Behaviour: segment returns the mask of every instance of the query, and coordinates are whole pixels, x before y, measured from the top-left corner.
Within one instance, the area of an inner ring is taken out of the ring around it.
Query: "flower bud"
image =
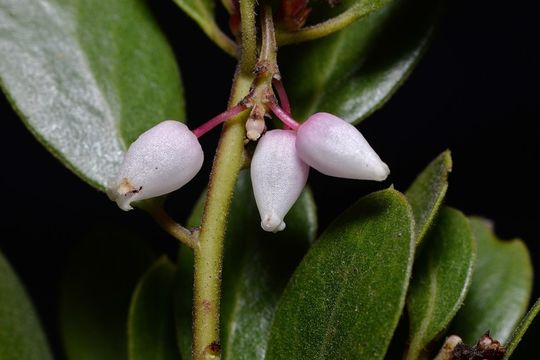
[[[162,122],[140,135],[138,139],[131,144],[125,156],[116,180],[111,183],[107,192],[112,201],[116,201],[119,207],[124,210],[131,210],[131,202],[142,200],[166,194],[179,189],[193,178],[202,167],[204,156],[201,146],[196,136],[189,130],[187,126],[177,121],[168,120]]]
[[[296,147],[299,157],[306,163],[320,172],[327,175],[344,178],[381,181],[386,179],[390,171],[387,165],[383,162],[356,128],[347,122],[329,113],[316,113],[309,117],[307,121],[300,125],[297,131]]]
[[[261,227],[266,231],[277,232],[282,230],[286,227],[283,219],[300,195],[307,181],[309,168],[297,155],[295,144],[296,138],[295,132],[290,130],[274,130],[266,132],[258,142],[251,164],[251,179],[256,202],[261,218]]]

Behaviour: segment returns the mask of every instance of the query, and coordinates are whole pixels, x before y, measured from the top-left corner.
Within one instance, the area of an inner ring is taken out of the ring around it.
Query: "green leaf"
[[[414,268],[407,301],[407,306],[410,325],[408,359],[417,359],[432,341],[436,339],[449,324],[462,304],[471,282],[476,253],[476,248],[472,231],[467,218],[459,211],[449,208],[443,208],[432,230],[426,240],[425,245],[418,257]]]
[[[515,351],[515,359],[525,359],[527,358],[532,359],[537,353],[538,342],[540,339],[539,335],[540,333],[540,322],[537,316],[540,311],[540,297],[522,320],[514,332],[506,348],[506,352],[504,356],[503,360],[508,360]]]
[[[60,312],[60,322],[65,351],[68,359],[81,360],[116,360],[127,359],[127,326],[129,303],[136,285],[139,279],[153,262],[153,257],[149,248],[134,232],[111,226],[101,226],[87,235],[74,251],[67,264],[65,275],[61,287]]]
[[[317,224],[315,207],[311,193],[307,188],[285,218],[287,226],[285,230],[276,234],[266,233],[261,229],[259,215],[253,196],[249,171],[245,170],[240,173],[232,202],[225,243],[225,253],[223,271],[222,298],[222,360],[250,360],[263,359],[266,349],[271,321],[279,298],[290,276],[316,235]],[[178,320],[179,346],[184,357],[190,346],[190,302],[184,297],[183,314]],[[199,225],[205,197],[203,195],[196,206],[189,222],[190,226]],[[188,270],[192,269],[189,257],[182,256],[178,264]],[[181,288],[191,288],[191,277],[184,271],[182,275],[184,283]]]
[[[2,29],[0,40],[0,85],[26,125],[42,144],[70,169],[94,187],[103,190],[110,178],[116,174],[126,148],[143,131],[166,119],[184,120],[184,114],[180,76],[172,52],[144,0],[118,0],[112,1],[90,0],[0,0],[0,22]]]
[[[417,245],[421,243],[435,218],[444,199],[448,186],[448,175],[452,169],[452,160],[450,151],[446,150],[431,162],[413,182],[405,194],[412,208],[415,220],[415,229]]]
[[[474,344],[485,332],[489,330],[493,339],[497,340],[504,344],[508,341],[513,330],[527,309],[532,289],[532,266],[527,248],[521,240],[503,241],[495,237],[492,230],[492,225],[484,219],[472,218],[471,223],[474,235],[478,245],[478,255],[471,287],[463,306],[457,314],[453,327],[452,333],[461,337],[465,343]]]
[[[212,27],[215,22],[214,17],[214,9],[215,5],[213,0],[174,0],[175,3],[188,15],[203,29],[210,27]]]
[[[146,272],[139,282],[134,292],[129,311],[128,330],[128,351],[130,360],[169,360],[180,359],[176,345],[173,312],[173,292],[175,284],[176,267],[166,257],[162,257]]]
[[[403,195],[391,188],[370,195],[362,199],[338,218],[321,236],[310,250],[293,275],[281,299],[273,322],[266,360],[291,359],[299,360],[306,359],[383,359],[402,311],[414,257],[413,215],[409,205]]]
[[[280,53],[280,58],[284,60],[281,65],[284,81],[293,105],[294,115],[300,122],[315,112],[325,111],[337,115],[354,124],[358,123],[384,104],[404,81],[418,61],[429,43],[441,6],[441,0],[394,0],[391,4],[376,12],[357,21],[343,30],[321,39],[283,49]]]
[[[5,360],[53,360],[46,338],[35,310],[29,297],[16,274],[1,252],[0,253],[0,359]]]

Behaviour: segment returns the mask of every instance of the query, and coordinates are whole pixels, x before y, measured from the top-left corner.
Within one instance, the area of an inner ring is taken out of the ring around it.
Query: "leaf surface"
[[[240,173],[233,198],[225,242],[225,253],[223,271],[221,324],[222,328],[222,360],[250,360],[263,359],[266,351],[270,326],[278,300],[292,272],[316,235],[317,222],[315,205],[309,188],[304,191],[285,219],[287,226],[285,230],[276,234],[266,233],[261,229],[259,215],[253,196],[249,172],[245,170]],[[177,325],[179,345],[184,357],[189,355],[191,327],[191,300],[182,293],[179,301],[182,305],[178,312]],[[192,268],[192,255],[182,249],[179,261],[181,289],[191,289],[191,278],[189,272]],[[188,224],[196,227],[200,222],[205,198],[204,194],[196,205]]]
[[[310,250],[294,273],[281,299],[273,322],[266,360],[305,359],[383,359],[401,314],[405,300],[415,249],[412,212],[404,196],[395,190],[390,189],[372,194],[362,199],[338,218],[321,236]]]
[[[68,261],[61,286],[60,309],[60,326],[66,357],[75,360],[118,360],[127,359],[127,331],[128,311],[131,298],[139,279],[153,262],[154,258],[147,244],[131,231],[113,226],[100,226],[93,230],[80,242]]]
[[[417,245],[421,243],[427,233],[439,210],[443,201],[448,188],[448,176],[452,168],[452,158],[449,150],[446,150],[431,162],[418,176],[408,189],[405,194],[412,208],[415,220],[415,229]]]
[[[53,359],[43,330],[36,312],[28,295],[13,269],[0,251],[0,359],[5,360],[51,360]]]
[[[428,45],[439,16],[442,0],[393,0],[390,4],[370,15],[362,18],[346,28],[338,32],[320,39],[283,49],[280,53],[281,66],[284,80],[293,106],[293,113],[298,121],[303,121],[311,114],[322,111],[332,113],[356,125],[385,103],[409,75]],[[346,1],[344,7],[355,2]]]
[[[476,254],[476,247],[472,231],[467,218],[459,211],[449,208],[443,208],[418,257],[414,268],[407,301],[407,307],[410,325],[409,338],[410,338],[407,359],[417,359],[450,323],[462,304],[471,283]]]
[[[180,356],[176,347],[173,311],[173,295],[175,283],[176,267],[165,256],[155,262],[139,281],[131,300],[128,323],[128,351],[130,360],[179,360]]]
[[[110,179],[116,175],[126,147],[144,131],[161,121],[168,119],[184,120],[183,95],[179,72],[173,54],[145,2],[141,0],[119,0],[111,1],[89,0],[0,0],[0,85],[25,124],[41,143],[67,167],[93,186],[103,191]]]
[[[512,332],[527,309],[532,289],[532,278],[533,272],[528,250],[521,240],[504,241],[499,239],[493,234],[492,225],[484,219],[472,218],[471,223],[474,235],[478,245],[478,253],[476,265],[470,290],[465,300],[464,305],[457,314],[453,327],[453,333],[460,336],[466,344],[474,344],[488,329],[492,337],[504,344],[508,341]]]

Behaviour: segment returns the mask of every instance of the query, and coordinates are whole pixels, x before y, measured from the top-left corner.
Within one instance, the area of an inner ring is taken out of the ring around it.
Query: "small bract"
[[[257,205],[261,218],[261,226],[265,231],[276,232],[283,230],[285,226],[283,219],[300,195],[307,181],[310,167],[302,161],[297,155],[295,146],[296,136],[295,132],[290,130],[273,130],[267,132],[258,142],[251,164],[251,173],[252,185]]]
[[[117,177],[110,185],[107,192],[112,201],[116,201],[120,208],[127,211],[132,209],[131,204],[132,202],[159,196],[175,191],[191,180],[202,167],[204,156],[201,146],[196,136],[184,124],[177,121],[169,120],[162,122],[140,135],[138,139],[132,143],[126,154]]]
[[[344,178],[381,181],[386,179],[390,172],[389,168],[380,158],[357,129],[347,122],[331,114],[322,112],[311,115],[297,130],[296,148],[300,158],[306,163],[320,172],[327,175]]]

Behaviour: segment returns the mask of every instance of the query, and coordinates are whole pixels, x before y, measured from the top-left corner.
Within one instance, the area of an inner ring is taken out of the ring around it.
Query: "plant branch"
[[[337,16],[318,24],[306,27],[296,31],[277,30],[277,36],[278,44],[283,45],[295,43],[312,40],[323,37],[338,31],[346,27],[362,17],[367,15],[380,8],[390,2],[390,0],[381,0],[377,1],[359,1]]]
[[[232,14],[236,11],[235,10],[234,0],[221,0],[221,2],[224,7],[229,14]]]
[[[139,202],[138,207],[144,210],[152,216],[152,217],[161,228],[185,245],[193,249],[197,246],[197,236],[191,231],[178,223],[167,214],[160,203],[151,200]]]
[[[245,131],[244,124],[248,113],[241,113],[225,123],[214,160],[199,237],[198,243],[194,250],[195,259],[194,270],[193,337],[192,355],[194,360],[220,359],[219,331],[221,276],[223,249],[223,244],[230,205],[238,174],[244,162],[244,143]],[[229,105],[238,103],[248,94],[253,78],[237,69]]]
[[[193,2],[188,2],[181,0],[174,0],[177,5],[188,15],[195,21],[207,36],[211,40],[219,47],[234,58],[238,58],[239,55],[238,46],[235,41],[228,37],[219,27],[213,17],[213,13],[206,8],[202,1]]]
[[[241,28],[241,36],[242,40],[241,49],[241,69],[246,74],[251,74],[253,71],[255,66],[257,55],[257,42],[255,16],[255,0],[240,0]]]
[[[262,36],[261,45],[261,50],[259,59],[259,63],[265,62],[277,68],[276,58],[277,56],[277,48],[275,36],[275,31],[273,21],[272,9],[270,3],[266,2],[263,8],[263,14],[261,22],[261,32]]]
[[[224,33],[218,26],[215,22],[211,22],[212,25],[207,27],[207,26],[202,27],[207,36],[220,48],[225,52],[235,58],[238,58],[239,54],[238,55],[239,49],[237,43]]]

